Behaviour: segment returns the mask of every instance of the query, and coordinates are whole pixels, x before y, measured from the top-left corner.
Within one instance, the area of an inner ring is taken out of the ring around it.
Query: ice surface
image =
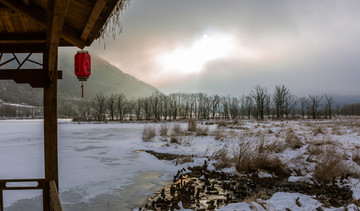
[[[115,207],[129,208],[137,206],[150,195],[173,176],[178,169],[170,162],[159,161],[153,156],[143,152],[134,152],[144,148],[139,135],[143,124],[70,124],[63,122],[58,125],[59,135],[59,185],[60,197],[65,210],[96,210],[106,208],[109,202],[110,206]],[[0,179],[44,178],[43,137],[43,120],[6,120],[0,122],[0,167]],[[12,191],[4,195],[5,206],[15,210],[24,206],[20,199],[32,199],[42,193],[31,193],[24,191]],[[26,203],[31,203],[31,200]]]

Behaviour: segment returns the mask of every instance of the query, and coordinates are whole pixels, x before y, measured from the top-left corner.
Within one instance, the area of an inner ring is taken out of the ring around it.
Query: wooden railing
[[[59,196],[56,185],[55,180],[51,180],[49,181],[50,195],[50,204],[51,210],[56,211],[62,211],[62,208]]]
[[[10,190],[35,190],[39,189],[43,190],[43,196],[45,192],[45,179],[8,179],[6,180],[0,180],[0,211],[4,211],[3,195],[3,191]],[[57,190],[55,181],[50,179],[49,184],[50,206],[50,210],[53,211],[62,211],[62,207],[60,201],[59,195]]]

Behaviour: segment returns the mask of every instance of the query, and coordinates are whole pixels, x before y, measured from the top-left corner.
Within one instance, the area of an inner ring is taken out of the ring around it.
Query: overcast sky
[[[126,72],[166,93],[175,92],[205,92],[211,94],[217,94],[237,96],[248,93],[257,84],[268,87],[271,92],[276,84],[285,84],[296,95],[320,94],[327,93],[333,95],[359,95],[360,88],[360,1],[355,0],[209,0],[132,0],[121,16],[123,32],[114,39],[110,36],[103,42],[95,41],[90,50]]]

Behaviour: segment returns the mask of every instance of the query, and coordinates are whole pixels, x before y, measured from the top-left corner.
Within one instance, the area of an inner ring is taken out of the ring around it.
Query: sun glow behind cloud
[[[192,73],[198,73],[202,70],[204,65],[212,60],[224,58],[228,57],[234,51],[235,47],[235,41],[233,37],[229,35],[210,35],[204,34],[201,39],[194,42],[191,46],[185,47],[179,47],[172,51],[160,54],[156,59],[157,62],[162,70],[163,73],[172,73],[170,74],[179,73],[185,74]]]

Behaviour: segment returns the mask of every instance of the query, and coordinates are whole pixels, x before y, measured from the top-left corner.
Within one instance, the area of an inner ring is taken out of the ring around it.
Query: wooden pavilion
[[[86,46],[91,45],[93,41],[104,34],[108,26],[116,24],[118,20],[118,15],[128,1],[129,0],[0,0],[0,80],[13,80],[18,83],[28,83],[34,88],[43,88],[44,128],[44,142],[45,178],[27,179],[12,179],[0,180],[0,211],[3,211],[3,190],[10,190],[37,189],[43,189],[43,210],[62,210],[58,192],[58,167],[57,90],[57,80],[62,78],[61,71],[57,70],[58,54],[58,47],[67,46],[75,46],[82,49]],[[20,182],[26,183],[31,182],[38,185],[30,186],[8,187],[7,183]],[[24,64],[28,62],[33,63],[41,67],[34,69],[24,69]],[[35,53],[42,55],[42,62],[32,60],[30,56]],[[6,68],[10,62],[15,62],[17,67]],[[28,55],[22,60],[16,55],[20,53]]]

